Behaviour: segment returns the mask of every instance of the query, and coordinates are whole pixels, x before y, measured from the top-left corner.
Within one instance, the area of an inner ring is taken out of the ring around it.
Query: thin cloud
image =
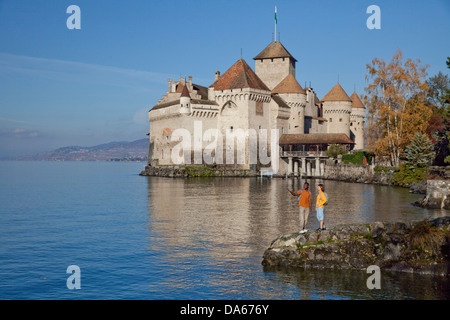
[[[155,72],[130,69],[71,61],[24,56],[5,53],[0,53],[0,70],[44,77],[48,79],[68,81],[98,82],[116,85],[126,85],[131,80],[139,81],[143,84],[150,82],[157,83],[166,83],[168,78],[174,77],[172,75]]]
[[[13,123],[27,124],[31,124],[31,122],[20,120],[12,119],[10,118],[0,117],[0,121],[8,122]]]
[[[17,127],[19,128],[15,128],[1,129],[0,132],[0,136],[3,137],[21,139],[25,139],[36,138],[40,136],[39,132],[35,130],[31,130],[23,128]]]

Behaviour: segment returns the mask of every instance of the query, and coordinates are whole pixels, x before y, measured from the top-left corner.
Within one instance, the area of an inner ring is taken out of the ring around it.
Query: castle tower
[[[322,99],[323,105],[323,117],[328,120],[328,133],[343,133],[350,137],[350,115],[352,111],[352,101],[338,82]]]
[[[352,109],[350,117],[350,131],[351,136],[350,137],[355,143],[355,150],[364,150],[364,128],[365,106],[361,101],[357,93],[353,91],[353,93],[350,97],[352,101]]]
[[[290,108],[290,116],[288,122],[288,134],[304,134],[304,121],[306,101],[306,92],[297,81],[293,75],[289,73],[272,91],[272,95],[278,95],[287,103]]]
[[[240,137],[243,132],[248,130],[257,133],[262,129],[271,129],[270,107],[271,97],[270,90],[243,59],[239,59],[222,75],[209,87],[209,96],[214,96],[215,101],[219,106],[218,130],[223,134],[224,139],[223,146],[227,149],[224,153],[229,152],[228,147],[233,148],[227,145],[226,134],[229,133]],[[245,164],[240,167],[248,170],[250,161],[249,156],[250,145],[248,137],[244,137],[245,141],[245,146],[234,144],[234,155],[235,159],[234,163],[238,163],[237,155],[243,150],[245,151]]]
[[[281,43],[276,41],[270,43],[263,51],[253,58],[255,61],[255,72],[258,76],[268,87],[271,90],[281,82],[289,73],[295,77],[295,64],[297,60],[291,55]]]
[[[219,104],[220,108],[219,127],[224,134],[227,129],[234,129],[239,128],[243,129],[256,128],[269,128],[269,105],[271,98],[270,91],[261,79],[255,73],[243,59],[239,59],[222,75],[209,87],[214,91],[215,101]]]
[[[187,85],[184,85],[180,98],[180,113],[183,114],[190,114],[192,110],[191,109],[191,99]]]

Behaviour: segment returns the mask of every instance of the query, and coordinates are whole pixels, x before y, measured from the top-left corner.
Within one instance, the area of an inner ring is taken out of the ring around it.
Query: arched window
[[[229,100],[230,101],[225,102],[221,109],[221,115],[227,115],[236,114],[238,110],[238,109],[237,105],[233,102]]]

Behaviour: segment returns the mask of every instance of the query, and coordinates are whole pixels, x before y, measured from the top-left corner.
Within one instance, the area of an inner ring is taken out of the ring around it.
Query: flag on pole
[[[277,24],[277,8],[275,5],[275,18],[274,16],[275,20],[275,24]]]
[[[276,32],[277,34],[276,28],[277,30],[277,8],[275,5],[275,15],[274,20],[275,24],[274,22],[275,36],[275,42],[277,42],[277,36]]]

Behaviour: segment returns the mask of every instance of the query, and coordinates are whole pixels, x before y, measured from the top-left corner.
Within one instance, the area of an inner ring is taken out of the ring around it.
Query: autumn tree
[[[389,63],[379,58],[373,59],[371,64],[366,65],[368,73],[365,78],[369,85],[365,88],[364,102],[368,110],[367,122],[368,126],[366,136],[369,150],[373,151],[379,157],[388,157],[392,165],[398,167],[405,148],[410,142],[416,132],[425,132],[432,113],[431,109],[424,104],[428,87],[425,80],[427,75],[426,70],[429,66],[420,66],[420,59],[415,62],[409,58],[404,62],[401,50],[397,50]]]

